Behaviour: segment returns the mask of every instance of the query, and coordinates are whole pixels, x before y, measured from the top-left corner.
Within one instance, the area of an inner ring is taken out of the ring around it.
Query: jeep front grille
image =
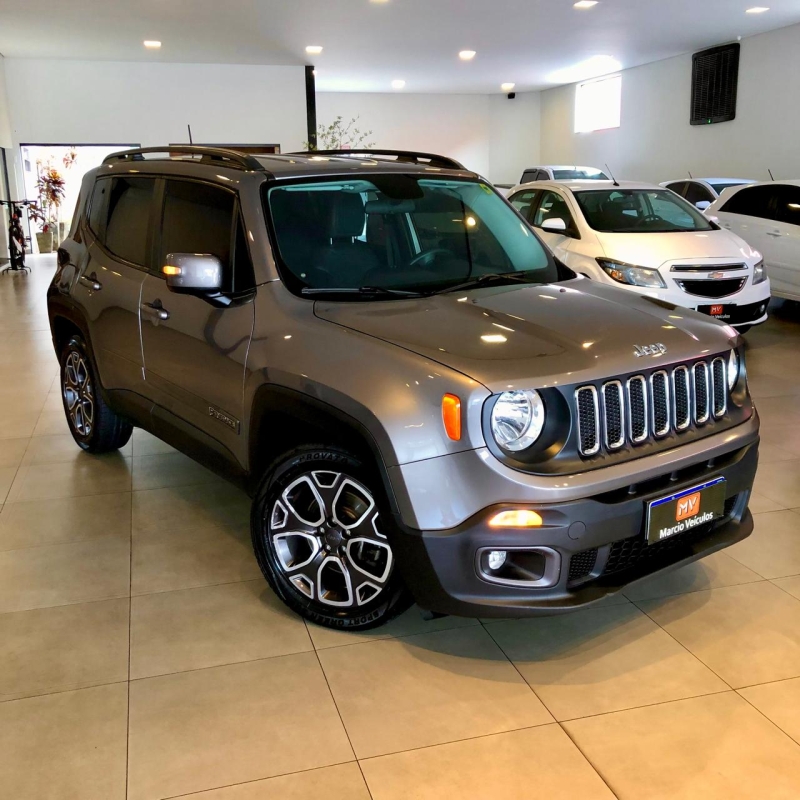
[[[728,393],[726,360],[718,356],[709,363],[705,361],[654,371],[647,377],[642,374],[634,375],[623,381],[616,379],[597,385],[580,386],[574,393],[578,424],[578,450],[586,458],[596,455],[603,449],[612,453],[628,444],[637,445],[688,430],[692,424],[699,427],[714,419],[720,419],[726,414]]]

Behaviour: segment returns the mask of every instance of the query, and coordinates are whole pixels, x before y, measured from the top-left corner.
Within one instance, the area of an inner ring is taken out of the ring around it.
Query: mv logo
[[[685,519],[696,516],[700,510],[700,491],[686,497],[679,499],[677,504],[676,521],[680,522]]]

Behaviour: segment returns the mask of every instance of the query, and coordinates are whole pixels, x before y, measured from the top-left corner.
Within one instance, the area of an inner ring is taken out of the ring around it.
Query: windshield
[[[481,182],[391,174],[369,176],[369,180],[341,178],[277,185],[268,189],[267,201],[282,266],[282,277],[293,291],[311,294],[330,289],[368,289],[383,300],[401,296],[403,291],[425,293],[440,291],[491,275],[495,278],[510,273],[508,283],[522,279],[540,284],[559,280],[559,268],[528,226],[491,187]]]
[[[593,168],[573,168],[569,169],[553,169],[554,180],[608,180],[608,176],[601,171]]]
[[[743,182],[739,181],[734,182],[710,182],[709,184],[719,196],[725,189],[733,187],[742,185]]]
[[[693,206],[670,190],[631,190],[618,188],[606,191],[582,191],[574,193],[580,207],[590,227],[599,232],[630,233],[642,233],[700,231],[708,231],[713,229],[708,219]]]

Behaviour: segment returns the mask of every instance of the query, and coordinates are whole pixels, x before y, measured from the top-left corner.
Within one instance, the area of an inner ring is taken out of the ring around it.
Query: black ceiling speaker
[[[692,62],[691,125],[705,125],[735,120],[736,110],[740,48],[738,42],[709,49],[693,54]]]

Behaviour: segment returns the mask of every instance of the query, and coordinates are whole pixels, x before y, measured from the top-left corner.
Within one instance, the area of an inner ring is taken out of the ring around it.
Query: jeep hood
[[[666,263],[676,262],[701,263],[706,259],[713,263],[733,263],[748,261],[758,257],[757,253],[739,237],[727,230],[712,230],[704,232],[639,233],[610,233],[596,232],[599,243],[608,258],[638,266],[657,268]]]
[[[706,353],[724,352],[735,338],[730,329],[707,316],[583,278],[557,284],[484,288],[417,299],[370,302],[346,302],[316,301],[315,314],[319,318],[393,344],[457,370],[494,391],[523,386],[542,388],[632,372],[638,369],[687,360]],[[661,343],[667,348],[664,355],[636,357],[633,347]]]

